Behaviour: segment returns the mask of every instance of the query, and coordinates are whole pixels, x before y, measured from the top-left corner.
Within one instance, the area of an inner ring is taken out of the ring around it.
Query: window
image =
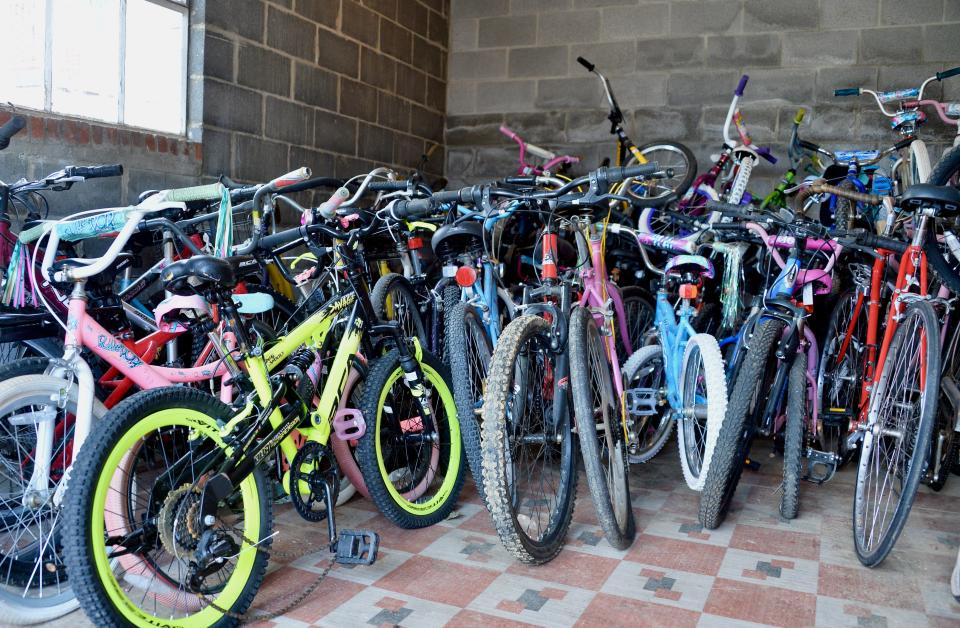
[[[186,126],[186,105],[188,13],[186,0],[4,0],[4,21],[8,27],[0,41],[0,102],[182,135]]]

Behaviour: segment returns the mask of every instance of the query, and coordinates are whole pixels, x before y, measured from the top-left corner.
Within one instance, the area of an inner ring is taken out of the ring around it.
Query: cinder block
[[[674,35],[680,35],[714,33],[732,33],[743,32],[740,27],[741,3],[729,0],[680,0],[671,3],[670,16],[670,33]]]
[[[338,178],[348,178],[354,176],[359,173],[367,172],[378,166],[385,164],[380,163],[376,163],[370,160],[347,156],[338,155],[335,157],[334,172],[334,176]]]
[[[362,46],[360,57],[360,79],[364,82],[386,90],[395,90],[396,61],[387,56]]]
[[[743,28],[746,33],[762,31],[769,31],[780,32],[790,30],[800,30],[817,29],[819,21],[818,0],[746,0],[744,4],[744,11]]]
[[[427,91],[426,106],[437,111],[444,111],[445,107],[446,91],[446,81],[431,77],[427,77]]]
[[[310,167],[314,177],[320,177],[333,176],[335,159],[333,154],[318,151],[301,147],[291,146],[289,153],[289,161],[288,168],[291,170],[301,167]]]
[[[431,10],[428,17],[428,27],[426,33],[428,39],[434,43],[439,45],[446,46],[448,41],[448,36],[449,30],[447,17]]]
[[[589,44],[575,44],[570,47],[570,55],[569,74],[576,77],[585,76],[587,71],[576,61],[577,57],[583,57],[596,65],[602,73],[614,75],[632,72],[635,66],[636,52],[636,43],[632,41],[620,41],[611,43]]]
[[[476,106],[474,110],[479,113],[498,112],[508,113],[533,110],[536,90],[536,81],[530,80],[515,80],[511,81],[487,81],[475,83],[476,95]]]
[[[265,13],[263,0],[206,0],[205,15],[204,19],[207,24],[231,33],[236,33],[243,37],[256,41],[263,41]]]
[[[413,57],[417,66],[427,73],[436,76],[444,74],[444,53],[441,48],[425,40],[418,36],[414,36],[414,42]]]
[[[499,131],[499,127],[505,123],[504,116],[500,114],[485,114],[481,115],[469,115],[447,116],[446,120],[445,139],[448,146],[473,146],[481,144],[491,144],[496,145],[509,140]]]
[[[536,43],[537,31],[537,15],[511,16],[484,18],[479,19],[478,44],[480,48],[519,46],[528,46]]]
[[[826,66],[851,64],[856,63],[859,32],[855,30],[845,30],[843,31],[808,32],[790,32],[782,34],[782,62],[784,66],[808,65],[819,66]]]
[[[960,65],[960,25],[959,23],[940,25],[932,25],[924,27],[923,46],[923,60],[927,62],[936,61],[942,61],[947,62],[949,66]]]
[[[394,133],[388,129],[364,123],[360,123],[358,131],[358,156],[380,163],[391,163],[393,156]]]
[[[473,81],[451,81],[448,85],[446,97],[446,112],[449,116],[473,113],[476,109],[477,101],[477,82]]]
[[[886,0],[882,3],[881,18],[881,24],[900,26],[910,24],[938,23],[942,21],[944,13],[944,0],[911,0],[907,2],[901,2]],[[946,0],[947,5],[956,4],[956,0]]]
[[[752,110],[752,103],[767,101],[781,101],[789,106],[804,104],[808,104],[812,101],[816,82],[816,69],[758,69],[748,68],[743,71],[750,77],[742,102],[742,107],[746,116]]]
[[[566,114],[566,139],[573,143],[599,141],[608,136],[610,141],[614,141],[614,137],[609,135],[610,125],[606,112],[600,109],[593,110],[571,111]],[[635,126],[628,121],[628,125],[631,129]]]
[[[381,51],[404,62],[411,62],[412,58],[412,35],[408,30],[389,20],[382,18],[380,22],[380,47]]]
[[[601,19],[601,41],[620,40],[632,40],[642,36],[665,35],[668,31],[668,5],[664,3],[654,3],[638,6],[620,6],[603,8]]]
[[[396,19],[398,7],[398,0],[362,0],[362,4],[374,11],[392,19]]]
[[[378,123],[382,126],[399,131],[407,132],[410,128],[410,116],[411,106],[409,102],[386,92],[380,90],[379,94],[378,113]]]
[[[834,103],[838,100],[833,94],[834,90],[853,87],[860,87],[877,90],[878,71],[876,67],[853,66],[855,67],[838,67],[822,68],[817,71],[815,98],[817,102]]]
[[[706,56],[707,66],[714,67],[775,66],[780,64],[781,45],[780,36],[776,34],[758,34],[754,35],[720,36],[707,36]]]
[[[405,2],[402,10],[398,11],[398,20],[401,25],[412,31],[421,33],[427,30],[429,23],[429,9],[418,2]]]
[[[295,68],[294,93],[295,100],[311,106],[324,108],[330,110],[337,110],[337,95],[338,79],[334,74],[304,63],[297,63]]]
[[[923,44],[921,26],[913,27],[866,29],[861,31],[861,45],[860,58],[862,63],[885,64],[912,64],[920,60],[921,50]],[[958,34],[955,30],[953,34],[955,41]]]
[[[561,112],[537,112],[535,113],[515,113],[505,116],[505,124],[525,140],[538,145],[555,144],[566,140],[565,121],[565,114]],[[499,133],[499,140],[493,144],[511,144],[512,140]]]
[[[224,129],[240,131],[251,133],[260,133],[262,120],[262,95],[256,92],[232,85],[213,80],[204,80],[204,105],[203,118],[205,123]]]
[[[506,76],[507,60],[507,51],[502,49],[495,50],[483,50],[467,52],[453,52],[450,57],[450,70],[451,76],[460,79],[502,78]]]
[[[616,77],[613,87],[617,99],[622,108],[627,109],[644,106],[645,107],[662,106],[667,104],[667,86],[668,74],[663,72],[642,72],[621,77]],[[601,95],[601,101],[603,108],[607,107],[606,101]],[[596,84],[596,89],[601,90],[600,86]]]
[[[510,0],[451,0],[450,5],[450,14],[453,20],[468,18],[479,17],[486,17],[500,15],[505,15],[508,13]]]
[[[411,108],[411,133],[420,137],[433,141],[442,141],[444,128],[444,115],[413,104]]]
[[[348,1],[342,3],[341,32],[372,47],[376,47],[379,37],[379,18],[376,13],[354,2]]]
[[[224,175],[232,175],[232,161],[231,134],[224,132],[217,131],[211,128],[205,128],[203,134],[203,143],[204,151],[201,174],[215,176]]]
[[[314,122],[315,128],[314,144],[317,148],[327,151],[344,154],[356,155],[357,121],[343,116],[317,109]]]
[[[924,80],[942,69],[941,64],[935,63],[925,63],[916,65],[904,66],[887,65],[879,67],[879,74],[878,85],[880,90],[887,91],[916,87]],[[924,98],[939,99],[942,94],[941,89],[946,90],[957,83],[957,79],[949,79],[941,83],[936,81],[929,83],[924,92]],[[869,106],[875,107],[875,103]]]
[[[745,126],[752,141],[762,144],[768,144],[777,140],[778,121],[780,108],[774,105],[755,104],[751,106],[746,104],[741,108]],[[703,107],[702,132],[702,141],[707,142],[712,140],[716,141],[718,146],[723,143],[723,126],[728,108],[727,106]],[[775,154],[778,159],[786,157],[786,153]],[[736,129],[732,128],[731,133],[737,138]]]
[[[521,15],[531,13],[538,13],[546,11],[560,11],[572,8],[572,0],[510,0],[509,14],[514,15]]]
[[[304,146],[312,146],[314,139],[313,123],[314,119],[314,110],[310,107],[272,97],[267,97],[265,111],[264,133],[268,138]]]
[[[402,64],[397,64],[397,93],[402,96],[416,102],[425,102],[426,86],[426,75],[418,69]]]
[[[359,74],[359,45],[335,33],[322,29],[318,29],[318,64],[337,73],[344,74],[353,78],[357,78]]]
[[[449,45],[451,51],[464,51],[473,50],[478,47],[478,38],[479,20],[473,18],[468,19],[458,20],[451,21],[450,34],[450,41]]]
[[[291,83],[291,61],[287,58],[260,46],[249,44],[241,44],[239,50],[239,63],[238,82],[242,85],[284,96],[289,96]]]
[[[508,74],[511,78],[518,77],[549,77],[566,76],[568,72],[568,48],[564,46],[544,46],[540,47],[534,47],[514,48],[509,51]]]
[[[637,4],[637,0],[574,0],[573,4],[574,8],[596,8],[616,6],[632,6]]]
[[[582,78],[544,79],[537,82],[537,95],[535,103],[538,108],[550,110],[599,107],[602,96],[596,80],[592,77],[584,77]]]
[[[713,104],[728,99],[732,94],[740,74],[731,70],[721,71],[692,71],[671,73],[668,80],[668,104],[673,105]]]
[[[666,70],[676,68],[693,67],[703,65],[706,55],[706,38],[702,36],[686,37],[662,39],[642,39],[637,41],[637,69],[641,71],[650,70]]]
[[[300,58],[313,62],[316,58],[316,35],[317,29],[315,23],[301,18],[293,14],[270,7],[268,11],[267,36],[267,44],[272,48],[278,49]]]
[[[844,0],[823,2],[820,6],[820,27],[825,30],[832,29],[877,26],[878,22],[880,0]]]
[[[376,89],[366,84],[340,77],[340,92],[339,109],[340,113],[367,121],[372,122],[377,119],[377,93]]]
[[[225,38],[213,32],[209,31],[205,33],[204,40],[203,71],[205,76],[210,76],[232,82],[235,78],[234,67],[234,61],[235,45],[233,41]]]
[[[850,148],[856,145],[856,138],[854,132],[857,120],[856,113],[852,108],[843,106],[819,105],[808,110],[801,128],[801,137],[810,140],[819,142],[828,141],[828,148]],[[788,139],[794,112],[786,108],[781,111],[781,139]]]
[[[424,141],[419,138],[403,134],[396,134],[394,140],[394,154],[391,162],[405,168],[412,169],[418,165],[424,153]],[[437,158],[437,153],[435,152],[432,158]],[[440,164],[442,164],[442,153],[440,156]]]
[[[339,16],[340,2],[337,0],[297,0],[295,8],[296,12],[306,18],[314,22],[330,27],[335,27]]]
[[[235,139],[236,147],[234,170],[237,177],[243,180],[260,182],[267,181],[283,173],[288,164],[288,145],[283,143],[268,141],[261,138],[238,134]]]
[[[646,108],[638,109],[633,112],[633,123],[634,135],[632,139],[639,145],[652,141],[667,139],[675,141],[690,140],[698,140],[700,135],[700,123],[701,107],[668,107],[666,108]]]
[[[516,145],[500,147],[478,147],[475,151],[475,160],[472,175],[484,178],[496,178],[515,174],[519,165],[519,152]]]
[[[560,44],[590,42],[598,41],[600,30],[600,10],[578,10],[558,13],[542,13],[539,18],[537,41],[542,44]]]

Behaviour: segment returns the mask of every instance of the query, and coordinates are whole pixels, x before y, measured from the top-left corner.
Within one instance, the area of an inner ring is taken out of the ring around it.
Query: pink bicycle
[[[560,155],[524,141],[520,136],[505,125],[501,125],[499,131],[519,145],[519,165],[517,173],[524,176],[533,175],[537,176],[554,174],[565,171],[569,166],[581,162],[579,157],[568,155]],[[534,164],[527,161],[528,153],[545,161],[541,164]]]

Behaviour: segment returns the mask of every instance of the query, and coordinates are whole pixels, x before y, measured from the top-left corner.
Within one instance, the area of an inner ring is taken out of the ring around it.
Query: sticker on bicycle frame
[[[855,160],[859,162],[866,161],[870,161],[875,159],[879,156],[880,152],[879,150],[840,150],[835,152],[836,161],[841,162],[851,162]]]
[[[919,98],[919,88],[907,88],[909,89],[904,89],[885,92],[878,92],[877,97],[882,103],[886,103],[899,100],[915,99]]]

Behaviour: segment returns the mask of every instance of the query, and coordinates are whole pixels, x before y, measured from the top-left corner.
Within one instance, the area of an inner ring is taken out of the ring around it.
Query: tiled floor
[[[728,521],[717,531],[704,531],[697,522],[697,495],[685,487],[676,458],[676,445],[671,443],[655,462],[635,469],[631,477],[639,534],[629,551],[615,551],[604,541],[583,482],[566,549],[548,566],[529,567],[516,563],[503,549],[471,485],[455,517],[433,528],[406,532],[393,527],[366,502],[357,498],[338,510],[339,526],[373,528],[383,535],[380,556],[374,567],[334,568],[320,588],[295,610],[265,626],[512,626],[517,625],[582,626],[887,626],[960,625],[960,606],[950,595],[948,581],[960,539],[960,477],[953,477],[942,494],[921,489],[906,529],[893,553],[881,567],[870,571],[859,564],[852,549],[851,524],[853,469],[842,471],[827,486],[803,485],[800,517],[792,522],[781,521],[777,511],[780,458],[766,458],[767,444],[753,450],[763,464],[759,472],[745,471]],[[254,605],[264,610],[275,609],[311,583],[327,562],[326,553],[304,555],[282,566],[276,561]],[[321,543],[325,530],[302,521],[285,505],[279,515],[277,552]],[[72,628],[84,622],[68,618]]]

